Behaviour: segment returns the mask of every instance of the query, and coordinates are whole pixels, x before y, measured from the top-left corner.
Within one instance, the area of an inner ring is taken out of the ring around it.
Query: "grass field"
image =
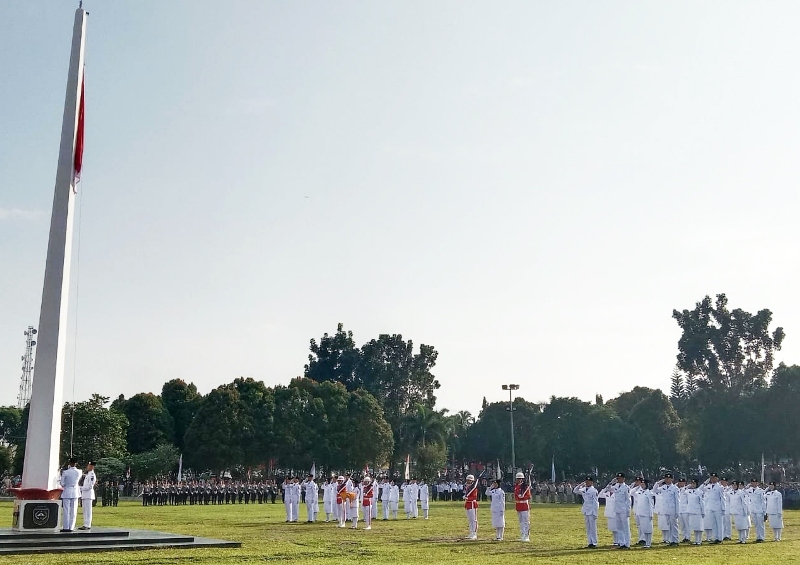
[[[648,550],[636,548],[626,552],[610,549],[611,538],[605,527],[605,519],[599,519],[601,549],[586,551],[582,517],[577,505],[533,505],[531,544],[514,541],[519,535],[515,511],[508,509],[506,515],[506,542],[491,541],[494,531],[489,528],[489,512],[485,504],[479,509],[479,541],[461,541],[467,530],[463,509],[455,503],[432,503],[431,520],[378,521],[370,531],[335,528],[332,524],[286,524],[282,505],[145,507],[126,501],[116,508],[96,507],[94,521],[97,526],[140,528],[241,541],[241,549],[158,550],[95,553],[84,555],[2,556],[2,565],[36,564],[42,565],[84,562],[95,564],[249,564],[284,561],[302,565],[328,565],[359,561],[375,564],[463,564],[488,563],[502,565],[534,560],[538,563],[560,563],[703,564],[800,563],[800,511],[789,511],[785,515],[783,542],[741,545],[728,542],[719,546],[654,547]],[[4,501],[0,505],[0,527],[10,527],[12,504]],[[306,514],[301,506],[301,520]],[[659,532],[653,538],[660,540]]]

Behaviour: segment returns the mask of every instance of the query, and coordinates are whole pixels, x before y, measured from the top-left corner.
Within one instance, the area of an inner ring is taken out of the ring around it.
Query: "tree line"
[[[440,386],[432,372],[438,355],[433,346],[422,344],[416,352],[412,341],[387,333],[358,347],[352,335],[340,323],[335,333],[310,342],[310,351],[303,375],[285,385],[269,386],[249,378],[238,378],[201,396],[195,385],[176,378],[164,384],[160,394],[142,393],[113,400],[96,395],[84,402],[65,405],[62,415],[62,456],[71,454],[82,460],[103,459],[111,473],[129,469],[136,478],[148,478],[176,468],[180,453],[185,467],[215,470],[232,469],[241,474],[252,468],[308,469],[313,464],[328,469],[396,468],[411,454],[417,475],[432,477],[446,466],[459,469],[476,462],[498,462],[508,470],[511,457],[508,402],[484,403],[478,416],[436,408],[435,392]],[[770,332],[772,313],[764,309],[755,314],[729,308],[725,295],[706,297],[692,309],[672,312],[682,331],[670,394],[640,386],[607,401],[598,396],[593,403],[574,398],[553,397],[543,402],[514,399],[515,458],[518,467],[532,467],[539,478],[549,478],[552,463],[566,478],[589,472],[609,473],[619,469],[643,470],[708,468],[739,469],[759,461],[763,452],[769,460],[800,457],[800,414],[794,409],[800,401],[800,367],[781,364],[773,370],[774,356],[785,336],[782,327]],[[0,407],[0,470],[21,471],[27,411]]]

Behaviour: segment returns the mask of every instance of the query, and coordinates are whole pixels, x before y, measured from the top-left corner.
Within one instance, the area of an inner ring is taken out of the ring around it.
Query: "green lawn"
[[[159,564],[163,563],[220,564],[260,563],[285,560],[295,564],[332,565],[354,560],[378,564],[490,563],[494,565],[518,564],[522,558],[535,558],[537,563],[631,563],[644,564],[767,563],[771,564],[800,563],[800,512],[786,512],[783,542],[741,545],[728,542],[720,546],[637,549],[624,552],[607,548],[611,540],[601,516],[600,537],[601,549],[591,551],[582,549],[586,542],[579,507],[574,505],[534,505],[532,512],[532,543],[526,544],[515,541],[519,533],[514,510],[507,510],[506,542],[490,541],[494,532],[489,527],[489,512],[485,503],[480,510],[479,542],[460,541],[467,529],[463,509],[455,503],[432,503],[431,520],[402,520],[375,523],[372,531],[339,529],[330,524],[286,524],[282,505],[146,507],[127,502],[116,508],[96,507],[94,521],[97,526],[140,528],[241,541],[241,549],[161,550],[94,553],[89,555],[11,556],[1,558],[3,565],[37,564],[42,565],[81,562],[96,564]],[[3,501],[0,505],[0,527],[10,527],[12,504]]]

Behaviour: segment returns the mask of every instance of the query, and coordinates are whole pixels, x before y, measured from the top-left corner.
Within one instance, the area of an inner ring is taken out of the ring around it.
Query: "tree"
[[[447,428],[443,413],[433,410],[422,404],[418,404],[406,414],[403,422],[401,434],[403,443],[406,449],[415,449],[417,445],[425,448],[426,442],[435,442],[444,443],[447,436]]]
[[[382,407],[384,416],[394,433],[395,452],[402,444],[401,429],[406,414],[416,405],[423,405],[433,410],[436,399],[434,392],[440,386],[431,371],[435,365],[438,354],[432,346],[421,344],[419,353],[414,354],[412,341],[405,342],[400,334],[381,334],[377,340],[372,340],[361,347],[361,359],[356,374],[356,383],[375,397]]]
[[[0,477],[7,473],[11,473],[13,465],[13,460],[12,456],[11,451],[7,446],[0,445]]]
[[[244,452],[241,441],[240,424],[242,406],[239,392],[235,386],[230,384],[218,387],[204,397],[198,410],[186,433],[185,444],[187,463],[197,469],[213,469],[220,470],[236,464],[240,464],[244,459]]]
[[[0,407],[0,445],[15,445],[25,436],[25,430],[21,429],[22,419],[22,409],[11,406]]]
[[[481,461],[492,461],[499,459],[510,463],[511,448],[509,407],[507,402],[488,403],[475,422],[467,428],[464,449],[464,458]],[[524,462],[543,462],[546,455],[543,455],[545,440],[540,421],[542,417],[540,406],[518,396],[514,401],[515,456],[518,465]],[[549,467],[549,455],[547,455],[548,465]]]
[[[345,332],[342,323],[338,323],[336,334],[330,336],[325,332],[318,345],[315,339],[310,339],[310,347],[311,353],[308,357],[309,363],[305,365],[304,376],[319,383],[330,381],[342,383],[349,390],[354,390],[359,387],[356,382],[356,370],[360,360],[360,353],[357,348],[351,331]]]
[[[178,465],[179,453],[177,448],[170,444],[161,444],[152,450],[132,455],[130,459],[130,465],[132,476],[142,481],[168,475],[172,470],[177,469]]]
[[[128,423],[125,415],[105,407],[110,399],[94,393],[88,401],[64,405],[62,412],[61,439],[61,457],[64,462],[72,455],[82,463],[107,457],[123,458],[126,453],[126,431]]]
[[[112,407],[125,414],[129,423],[127,434],[127,448],[133,454],[149,451],[161,444],[172,443],[173,433],[171,416],[164,406],[160,397],[150,393],[139,393],[126,400],[122,397],[116,400]]]
[[[127,467],[124,461],[120,459],[112,457],[106,457],[96,460],[95,471],[99,482],[103,482],[108,480],[113,481],[118,480],[124,476],[127,469]]]
[[[273,429],[275,408],[273,390],[267,387],[263,381],[239,377],[232,384],[239,394],[238,424],[240,428],[238,434],[241,443],[242,459],[240,463],[247,466],[253,466],[266,462],[269,453],[274,450],[274,433]]]
[[[188,384],[180,379],[173,379],[163,385],[161,393],[161,402],[171,417],[174,434],[174,443],[182,453],[184,449],[184,442],[186,431],[191,424],[202,400],[202,396],[198,394],[196,386],[192,383]]]
[[[729,310],[727,297],[723,294],[718,294],[714,303],[708,295],[695,305],[694,310],[673,311],[673,316],[683,332],[678,343],[678,368],[686,374],[697,378],[700,385],[713,390],[728,392],[734,395],[748,394],[765,386],[766,378],[772,369],[775,351],[780,350],[785,334],[780,326],[770,333],[769,326],[772,320],[771,310],[764,309],[753,315],[741,309]]]
[[[414,475],[420,478],[424,481],[430,483],[436,479],[438,472],[442,470],[446,464],[447,452],[444,444],[440,442],[434,441],[418,448],[415,463],[415,471]]]
[[[677,366],[673,370],[671,377],[670,399],[674,404],[683,402],[686,396],[684,381],[681,373]]]

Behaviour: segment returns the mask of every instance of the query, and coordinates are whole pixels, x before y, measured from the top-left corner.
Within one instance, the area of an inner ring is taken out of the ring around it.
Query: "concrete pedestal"
[[[61,524],[61,500],[15,500],[14,505],[12,523],[13,530],[18,531],[59,531]]]

